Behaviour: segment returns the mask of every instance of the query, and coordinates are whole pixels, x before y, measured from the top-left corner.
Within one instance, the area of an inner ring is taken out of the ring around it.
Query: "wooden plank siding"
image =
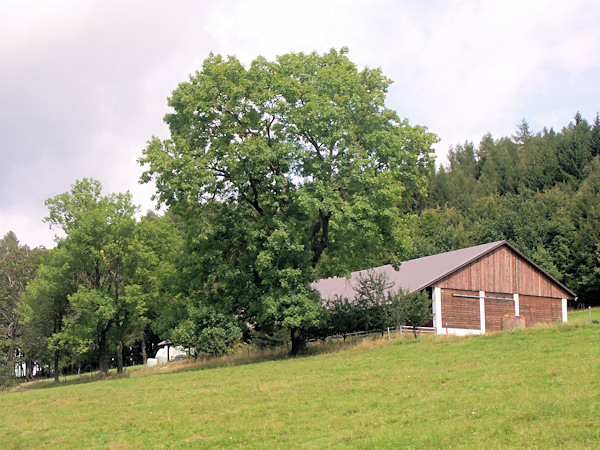
[[[502,327],[502,319],[505,315],[510,314],[514,315],[515,311],[515,303],[511,294],[504,293],[486,292],[485,296],[502,298],[502,300],[495,298],[485,298],[485,316],[486,332],[491,331],[501,331]]]
[[[478,292],[464,290],[448,289],[441,289],[442,327],[447,328],[476,329],[480,329],[480,307],[478,298],[453,297],[454,294],[477,296]]]
[[[506,292],[543,297],[566,298],[571,296],[554,283],[543,273],[506,246],[502,246],[436,283],[437,287],[449,289],[463,289],[472,291],[499,292]]]
[[[520,315],[525,317],[526,322],[526,326],[531,326],[537,323],[553,323],[562,320],[562,301],[558,298],[542,297],[521,295],[519,296],[520,308]]]

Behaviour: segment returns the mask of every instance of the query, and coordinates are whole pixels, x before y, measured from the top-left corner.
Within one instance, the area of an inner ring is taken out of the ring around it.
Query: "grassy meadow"
[[[364,342],[348,346],[331,347],[329,352],[310,356],[199,370],[184,366],[132,371],[122,378],[0,394],[0,448],[42,447],[254,447],[258,448],[385,447],[599,447],[600,439],[600,324],[587,324],[587,310],[585,317],[569,316],[570,323],[474,337],[423,336],[416,341],[408,336]]]
[[[585,309],[573,310],[568,312],[568,321],[571,323],[588,323],[590,318],[590,314],[587,308]],[[591,320],[600,322],[600,308],[591,308]]]

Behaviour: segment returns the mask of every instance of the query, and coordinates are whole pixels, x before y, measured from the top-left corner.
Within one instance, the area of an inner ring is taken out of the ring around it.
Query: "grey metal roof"
[[[409,293],[422,290],[432,285],[441,279],[462,268],[486,254],[503,245],[507,245],[552,280],[574,296],[573,292],[542,269],[505,240],[490,243],[406,261],[401,263],[399,270],[395,270],[391,264],[351,273],[350,278],[336,277],[319,280],[313,283],[311,287],[320,292],[322,299],[332,299],[337,296],[353,299],[355,294],[354,288],[358,285],[359,278],[364,277],[371,273],[378,275],[382,273],[386,274],[389,283],[393,285],[392,289],[396,290],[400,288]]]

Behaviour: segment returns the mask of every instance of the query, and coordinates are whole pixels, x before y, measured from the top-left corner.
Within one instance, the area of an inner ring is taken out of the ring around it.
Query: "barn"
[[[407,292],[427,290],[432,298],[432,324],[437,334],[481,334],[502,329],[502,319],[509,315],[518,316],[528,327],[538,323],[553,323],[559,321],[567,322],[567,300],[576,297],[575,293],[545,271],[507,241],[503,240],[403,262],[397,271],[391,264],[352,273],[349,278],[337,277],[319,280],[311,286],[321,293],[322,299],[331,299],[337,296],[352,299],[359,279],[370,274],[385,274],[392,290],[400,288]]]

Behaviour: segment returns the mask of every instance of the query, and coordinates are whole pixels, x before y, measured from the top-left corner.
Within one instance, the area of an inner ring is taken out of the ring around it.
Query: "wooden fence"
[[[401,334],[406,333],[413,333],[413,327],[407,326],[403,326],[399,327],[391,327],[384,330],[366,331],[361,331],[349,333],[345,334],[345,338],[358,337],[366,337],[372,335],[379,335],[384,336],[388,333],[397,333]],[[416,327],[417,334],[435,334],[437,330],[433,327]],[[334,335],[328,336],[324,340],[335,340],[344,338],[344,334],[338,334]],[[307,342],[315,342],[320,339],[313,338],[308,340]]]

